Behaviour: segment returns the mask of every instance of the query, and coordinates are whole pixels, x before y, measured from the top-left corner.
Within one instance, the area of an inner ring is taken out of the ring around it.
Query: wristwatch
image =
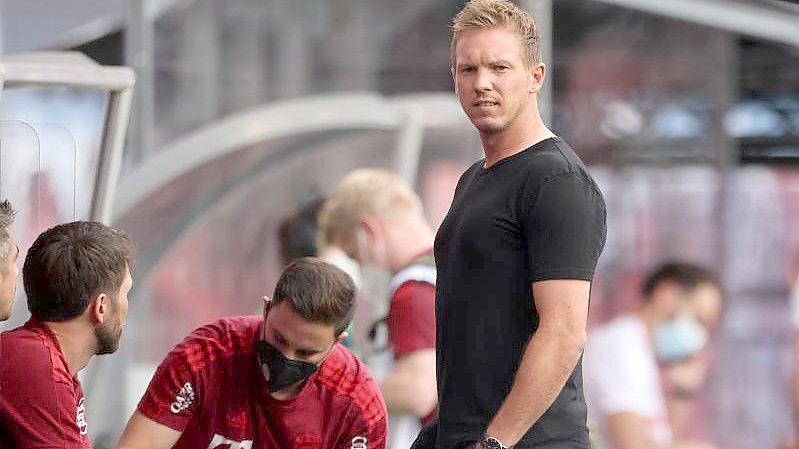
[[[480,441],[480,445],[482,449],[509,449],[509,447],[504,445],[496,438],[488,436],[484,436]]]

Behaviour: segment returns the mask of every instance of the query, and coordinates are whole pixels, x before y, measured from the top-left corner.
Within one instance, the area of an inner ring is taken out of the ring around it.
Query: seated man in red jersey
[[[387,414],[385,404],[367,368],[347,349],[340,344],[353,314],[355,287],[349,276],[339,269],[316,258],[299,258],[286,267],[277,283],[272,300],[266,300],[264,317],[250,316],[225,318],[197,329],[173,349],[161,364],[117,445],[118,449],[214,448],[252,449],[384,449],[386,444]]]
[[[96,222],[74,222],[56,226],[40,234],[27,253],[22,271],[28,307],[32,317],[24,326],[0,334],[0,439],[2,447],[79,449],[90,448],[86,410],[91,404],[86,403],[77,373],[86,366],[94,355],[113,353],[118,347],[128,308],[128,293],[132,286],[130,270],[133,260],[133,248],[128,237],[123,233]]]

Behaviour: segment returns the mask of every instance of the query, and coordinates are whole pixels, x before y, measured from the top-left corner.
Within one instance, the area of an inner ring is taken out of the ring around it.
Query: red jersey
[[[32,319],[23,326],[0,334],[0,434],[6,441],[13,440],[16,448],[58,448],[75,449],[92,448],[88,436],[88,424],[85,417],[84,396],[78,377],[70,374],[59,344],[55,336],[45,324]]]
[[[432,260],[432,254],[426,254],[418,259],[416,263],[412,264],[399,272],[393,277],[391,282],[392,292],[386,321],[388,340],[392,348],[395,361],[408,353],[424,349],[436,349],[435,289],[436,275],[436,270]],[[432,422],[437,416],[437,409],[421,419],[421,424],[426,425]]]
[[[290,400],[277,400],[269,394],[254,347],[264,321],[261,316],[225,318],[197,329],[172,350],[159,367],[138,407],[139,412],[153,420],[182,433],[174,448],[209,449],[384,449],[386,444],[387,414],[385,403],[367,368],[346,347],[336,344],[317,372],[311,375],[298,394]]]
[[[393,350],[395,360],[411,352],[424,349],[436,349],[435,295],[435,285],[425,281],[409,280],[401,284],[394,292],[392,296],[386,321],[389,342]]]

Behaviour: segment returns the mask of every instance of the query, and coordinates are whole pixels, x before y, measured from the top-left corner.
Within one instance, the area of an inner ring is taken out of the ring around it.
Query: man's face
[[[119,289],[114,296],[108,299],[109,308],[111,309],[109,318],[101,325],[95,327],[95,333],[98,340],[98,348],[97,355],[113,353],[118,349],[128,310],[128,294],[132,287],[133,283],[132,277],[129,269],[126,269],[126,275]]]
[[[463,109],[476,128],[483,134],[498,134],[507,129],[532,103],[543,79],[543,64],[538,64],[531,68],[525,67],[522,44],[518,34],[502,27],[497,28],[468,30],[460,33],[454,53],[453,73],[455,89]],[[532,75],[540,71],[540,80]]]
[[[716,327],[721,313],[722,299],[720,290],[713,283],[703,283],[690,290],[685,290],[674,284],[670,284],[670,288],[663,293],[663,321],[669,321],[681,316],[688,316],[692,318],[706,330],[710,332]]]
[[[262,338],[289,359],[306,362],[318,365],[324,360],[333,344],[340,340],[343,335],[336,339],[334,326],[311,322],[296,313],[286,301],[269,307],[262,333]]]
[[[8,249],[5,257],[0,260],[0,321],[6,320],[10,317],[16,291],[16,282],[19,275],[18,261],[19,255],[19,248],[9,230],[9,240],[6,244]]]
[[[714,330],[719,320],[721,314],[722,302],[722,295],[718,288],[711,283],[705,283],[698,286],[687,294],[689,304],[689,311],[704,328],[709,331]]]

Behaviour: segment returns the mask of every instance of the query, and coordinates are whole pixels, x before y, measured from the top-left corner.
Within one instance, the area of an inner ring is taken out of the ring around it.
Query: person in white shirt
[[[686,364],[706,345],[709,331],[715,326],[720,314],[722,300],[720,287],[713,274],[702,268],[691,264],[671,262],[660,266],[648,277],[643,288],[643,302],[634,313],[623,315],[589,332],[583,360],[584,386],[589,416],[589,424],[598,434],[601,449],[696,449],[714,447],[704,442],[681,439],[673,434],[674,416],[670,416],[670,406],[663,392],[664,381],[660,373],[660,364]],[[704,376],[700,375],[682,385],[670,385],[678,402],[693,396],[701,386]]]

